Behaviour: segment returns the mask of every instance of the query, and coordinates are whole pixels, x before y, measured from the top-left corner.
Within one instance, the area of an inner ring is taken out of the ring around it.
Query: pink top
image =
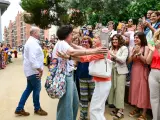
[[[136,27],[137,26],[133,25],[132,26],[127,28],[127,31],[135,31]]]

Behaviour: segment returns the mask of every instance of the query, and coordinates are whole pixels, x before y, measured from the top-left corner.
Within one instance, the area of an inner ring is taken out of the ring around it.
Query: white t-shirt
[[[55,46],[52,53],[52,58],[58,58],[57,54],[56,56],[57,51],[66,53],[69,48],[72,48],[67,42],[63,40],[64,41],[58,41]],[[67,76],[68,75],[74,70],[74,61],[72,60],[67,60],[67,70],[66,68],[67,72]]]
[[[135,46],[134,39],[134,32],[132,31],[128,31],[130,32],[125,32],[125,35],[129,36],[130,40],[129,43],[129,47],[134,47]]]
[[[135,46],[134,39],[134,32],[132,31],[130,31],[130,41],[129,45],[130,47],[134,47]]]

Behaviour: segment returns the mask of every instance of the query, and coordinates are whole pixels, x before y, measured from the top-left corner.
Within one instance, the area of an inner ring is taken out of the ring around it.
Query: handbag
[[[104,60],[106,59],[104,59],[99,60],[93,61],[89,63],[89,74],[92,76],[101,77],[99,78],[104,78],[111,77],[112,67],[112,61],[109,59]],[[107,72],[106,69],[106,63],[107,65]]]
[[[66,75],[66,68],[67,64],[66,60],[64,60],[60,58],[53,58],[51,62],[48,75],[46,79],[45,86],[45,88],[50,98],[51,97],[53,99],[58,98],[60,99],[66,92],[66,83],[65,79]]]

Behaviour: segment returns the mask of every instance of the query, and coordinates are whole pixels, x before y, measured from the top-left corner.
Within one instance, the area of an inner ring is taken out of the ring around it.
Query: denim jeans
[[[33,91],[33,96],[34,110],[39,110],[40,108],[40,104],[39,100],[40,98],[41,84],[41,80],[37,79],[36,76],[37,75],[34,75],[27,77],[27,86],[21,97],[20,101],[17,108],[16,107],[16,111],[20,111],[20,110],[24,109],[24,106],[31,92]]]
[[[79,100],[77,91],[76,86],[73,79],[73,76],[69,77],[66,77],[66,92],[62,98],[60,98],[57,109],[57,116],[56,120],[76,120],[78,109],[79,104]]]

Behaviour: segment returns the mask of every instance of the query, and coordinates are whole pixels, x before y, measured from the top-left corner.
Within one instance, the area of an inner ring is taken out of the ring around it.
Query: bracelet
[[[137,56],[141,56],[142,54],[143,53],[138,53]]]

